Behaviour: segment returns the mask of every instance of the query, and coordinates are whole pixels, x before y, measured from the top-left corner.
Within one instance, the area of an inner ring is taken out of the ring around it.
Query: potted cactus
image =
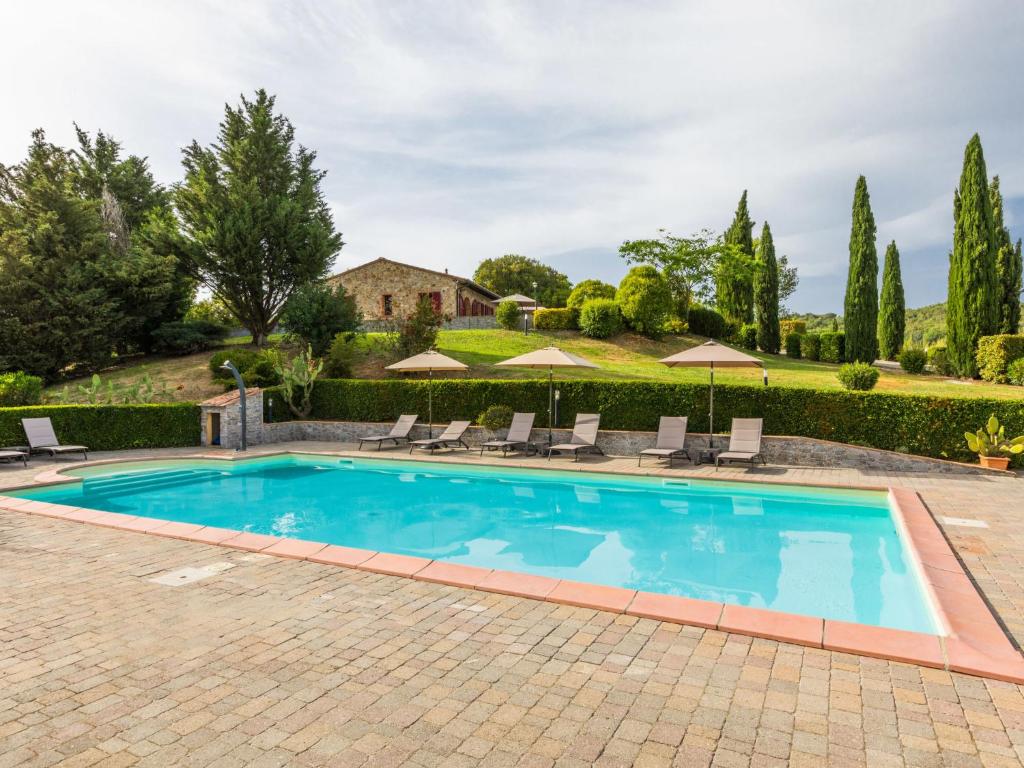
[[[992,415],[983,429],[978,429],[976,433],[966,432],[965,436],[970,450],[978,454],[981,465],[987,468],[1002,470],[1007,470],[1011,455],[1018,455],[1024,453],[1024,435],[1011,439],[1005,438],[1005,427],[1001,425],[996,417]]]

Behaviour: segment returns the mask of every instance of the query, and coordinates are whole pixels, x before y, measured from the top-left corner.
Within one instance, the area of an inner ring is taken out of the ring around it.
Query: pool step
[[[224,476],[224,472],[220,470],[202,469],[183,469],[118,475],[96,478],[86,478],[83,482],[83,490],[89,494],[109,496],[128,494],[138,491],[182,485],[205,481]]]

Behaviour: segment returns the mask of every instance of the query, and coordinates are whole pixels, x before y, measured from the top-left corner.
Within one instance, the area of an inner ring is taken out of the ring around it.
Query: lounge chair
[[[396,446],[402,441],[409,442],[409,435],[418,418],[418,415],[401,415],[395,424],[387,435],[377,435],[360,438],[358,449],[361,450],[364,443],[376,443],[378,451],[384,443],[390,441]]]
[[[464,434],[470,425],[470,421],[452,421],[439,437],[410,441],[410,453],[416,448],[432,451],[439,448],[447,448],[462,447],[468,450],[469,446],[462,439]]]
[[[549,461],[553,451],[570,452],[574,455],[574,461],[578,461],[579,453],[584,450],[593,451],[603,455],[603,451],[596,445],[596,441],[600,419],[600,414],[577,414],[571,438],[569,443],[551,445],[548,449],[547,456]]]
[[[29,455],[27,451],[18,450],[3,448],[5,449],[0,449],[0,461],[10,462],[21,461],[26,468]]]
[[[88,447],[80,445],[61,445],[56,436],[50,418],[26,418],[21,420],[29,445],[30,453],[46,453],[52,457],[70,453],[81,453],[85,459],[88,459]]]
[[[674,458],[684,457],[688,460],[693,461],[684,446],[686,437],[688,417],[674,416],[661,416],[655,447],[642,450],[638,457],[638,466],[641,465],[643,457],[647,456],[662,459],[668,459],[670,469]]]
[[[485,450],[502,450],[504,457],[511,450],[515,450],[521,446],[528,455],[532,450],[537,451],[536,445],[530,441],[535,415],[534,413],[515,413],[505,439],[487,441],[481,444],[480,449],[481,457]]]
[[[761,441],[763,425],[763,418],[733,418],[730,436],[729,449],[718,454],[715,458],[716,469],[721,461],[740,461],[753,465],[758,458],[765,465],[766,461],[761,451]]]

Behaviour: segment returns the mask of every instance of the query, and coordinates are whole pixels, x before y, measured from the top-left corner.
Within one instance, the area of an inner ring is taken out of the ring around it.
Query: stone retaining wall
[[[992,472],[978,466],[802,437],[765,436],[761,444],[767,463],[788,466],[841,467],[890,472],[922,472],[952,474],[988,474]],[[362,437],[387,433],[393,425],[361,422],[311,421],[295,421],[263,425],[248,434],[250,444],[301,441],[352,443]],[[656,434],[652,432],[604,430],[600,432],[597,443],[605,453],[615,456],[636,456],[642,449],[654,446]],[[471,427],[464,438],[471,446],[498,437],[493,433],[481,427]],[[687,448],[692,449],[707,446],[707,435],[690,434],[687,439]],[[571,429],[557,429],[553,431],[554,442],[565,442],[571,437]],[[411,433],[413,439],[427,438],[427,425],[417,425]],[[547,442],[547,429],[535,428],[532,438],[538,442]],[[728,445],[728,435],[715,435],[715,446],[721,448]],[[434,437],[444,428],[434,426]]]

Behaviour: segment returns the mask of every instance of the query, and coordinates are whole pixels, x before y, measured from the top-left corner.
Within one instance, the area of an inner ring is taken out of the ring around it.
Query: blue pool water
[[[749,606],[936,634],[940,629],[882,492],[620,476],[594,473],[456,466],[422,462],[288,455],[236,462],[188,460],[85,468],[73,471],[83,482],[18,492],[14,495],[70,505],[222,527]]]

